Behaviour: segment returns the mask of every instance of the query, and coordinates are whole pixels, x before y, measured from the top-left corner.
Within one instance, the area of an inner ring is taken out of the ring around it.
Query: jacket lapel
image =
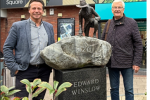
[[[28,18],[26,25],[26,31],[27,37],[29,48],[30,52],[31,50],[31,31],[30,22]]]

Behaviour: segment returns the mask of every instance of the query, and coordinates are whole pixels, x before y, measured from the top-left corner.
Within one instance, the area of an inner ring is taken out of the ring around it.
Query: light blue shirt
[[[41,20],[41,25],[37,27],[35,23],[36,22],[33,22],[30,18],[31,32],[31,55],[30,64],[33,65],[40,64],[44,63],[44,61],[40,56],[40,51],[42,50],[47,46],[48,42],[48,36],[46,31],[43,25],[42,21]]]

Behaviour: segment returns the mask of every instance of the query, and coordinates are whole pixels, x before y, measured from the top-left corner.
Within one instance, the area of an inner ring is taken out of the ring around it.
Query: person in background
[[[142,41],[138,28],[138,26],[135,20],[131,18],[126,17],[124,13],[125,5],[123,1],[121,0],[114,0],[112,4],[112,9],[113,17],[110,22],[109,28],[107,36],[106,41],[110,43],[112,47],[112,52],[111,57],[109,61],[106,66],[108,67],[110,82],[111,90],[110,88],[111,100],[119,100],[119,87],[120,73],[122,74],[125,92],[125,100],[134,100],[133,85],[133,76],[134,70],[136,74],[139,70],[141,65],[142,59],[142,52],[143,50]],[[108,23],[109,22],[107,22],[104,29],[102,37],[102,40],[106,39],[105,38],[105,34]]]
[[[14,95],[17,97],[23,98],[24,97],[28,97],[28,93],[26,90],[26,86],[20,82],[23,79],[27,79],[31,82],[33,82],[34,79],[39,78],[43,81],[49,82],[49,77],[52,70],[52,68],[50,66],[46,65],[44,61],[40,56],[40,51],[44,49],[47,46],[55,42],[54,40],[54,36],[53,27],[50,23],[43,21],[42,20],[42,15],[44,12],[44,2],[41,0],[32,0],[29,2],[29,6],[28,10],[30,15],[30,18],[27,20],[20,21],[13,23],[13,24],[9,32],[9,34],[5,42],[3,47],[3,51],[4,55],[5,63],[10,71],[11,71],[11,77],[16,76],[15,90],[16,89],[22,90]],[[38,100],[42,99],[43,100],[46,90],[45,90],[36,97],[32,99],[34,100]],[[15,51],[15,55],[13,54],[13,50]]]

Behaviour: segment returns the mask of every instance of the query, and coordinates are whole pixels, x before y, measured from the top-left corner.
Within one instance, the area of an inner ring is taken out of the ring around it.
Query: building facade
[[[43,0],[45,4],[45,12],[43,15],[43,21],[46,21],[52,24],[54,28],[54,32],[55,42],[59,41],[64,35],[63,32],[65,33],[69,28],[72,32],[71,36],[72,35],[77,35],[79,30],[79,12],[80,8],[76,7],[77,4],[79,4],[80,0]],[[3,46],[6,39],[8,35],[9,31],[11,27],[14,22],[23,20],[24,19],[28,19],[29,17],[28,8],[28,4],[30,0],[1,0],[0,3],[1,12],[0,13],[0,30],[0,51],[2,51]],[[142,68],[146,68],[146,44],[145,44],[147,39],[146,24],[146,0],[123,0],[126,4],[125,13],[127,17],[129,17],[133,18],[137,21],[139,28],[139,29],[143,43],[143,55]],[[97,37],[100,38],[105,24],[107,21],[107,20],[112,18],[111,8],[111,4],[113,0],[86,0],[86,1],[90,6],[94,7],[97,13],[101,16],[101,20],[99,23],[99,32],[97,33]],[[93,29],[90,29],[90,35],[92,38],[93,34]],[[139,11],[139,8],[138,10],[139,4],[142,11]],[[130,10],[134,8],[134,10],[132,11]],[[64,28],[64,26],[67,26],[67,28]],[[131,15],[136,15],[134,16],[129,16]],[[133,14],[131,13],[136,12]],[[142,3],[142,8],[141,6]],[[135,7],[136,5],[136,9]]]

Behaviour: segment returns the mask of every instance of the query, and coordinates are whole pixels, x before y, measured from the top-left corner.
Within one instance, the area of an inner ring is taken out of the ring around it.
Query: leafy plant
[[[52,87],[49,83],[45,82],[41,82],[41,79],[36,79],[32,82],[30,82],[26,79],[24,79],[20,81],[24,84],[26,84],[26,89],[29,94],[29,97],[25,97],[21,100],[32,100],[32,98],[36,97],[42,92],[46,89],[50,90],[49,91],[49,94],[52,94],[53,92],[54,96],[54,100],[55,100],[56,97],[64,91],[66,91],[66,88],[70,87],[73,85],[69,82],[65,82],[63,83],[58,87],[59,82],[58,81],[54,81],[54,87]],[[9,100],[11,99],[7,96],[13,95],[13,94],[18,92],[21,90],[12,90],[14,87],[7,88],[6,86],[2,85],[0,88],[0,100]],[[14,97],[13,100],[19,100],[22,98],[16,97]],[[32,92],[36,89],[34,88],[38,88],[34,93]],[[1,80],[0,82],[1,84]]]
[[[73,85],[69,82],[65,82],[63,83],[58,87],[59,82],[58,81],[54,81],[54,90],[53,88],[50,84],[46,82],[42,82],[39,86],[40,87],[44,87],[48,89],[49,90],[49,94],[55,93],[54,94],[54,100],[55,100],[56,97],[64,91],[66,91],[66,88],[70,87]]]
[[[54,93],[54,100],[55,100],[55,99],[58,95],[64,91],[66,91],[66,88],[70,87],[73,85],[69,82],[66,82],[62,83],[59,87],[58,86],[59,83],[58,81],[54,81],[54,87],[52,87],[49,83],[45,82],[41,82],[41,79],[36,79],[32,82],[30,82],[26,79],[24,79],[20,81],[24,84],[26,84],[26,89],[29,94],[29,95],[28,99],[27,97],[25,97],[21,100],[32,100],[32,98],[37,97],[40,93],[46,89],[50,90],[49,91],[49,95],[50,94]],[[33,92],[35,88],[38,88],[34,93]],[[58,89],[56,88],[58,87]],[[19,98],[18,100],[20,100]]]
[[[0,100],[10,100],[9,96],[10,96],[20,91],[21,90],[11,90],[15,87],[11,87],[9,88],[4,85],[3,84],[0,88]],[[13,99],[16,100],[18,99]],[[1,80],[0,82],[1,84]]]
[[[37,89],[33,94],[33,92],[35,89],[35,87],[36,89],[41,82],[41,79],[36,79],[32,82],[30,82],[26,79],[24,79],[20,81],[24,84],[26,84],[26,89],[29,94],[29,97],[28,98],[26,97],[23,98],[23,100],[32,100],[32,98],[37,97],[40,93],[46,89],[45,87],[41,87]]]

